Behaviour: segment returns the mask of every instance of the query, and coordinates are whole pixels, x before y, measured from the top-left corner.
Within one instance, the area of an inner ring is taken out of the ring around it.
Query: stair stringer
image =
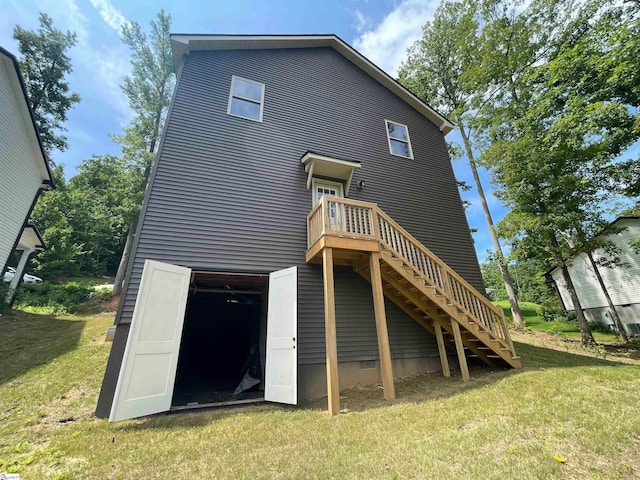
[[[396,280],[381,271],[383,283],[383,289],[385,296],[395,304],[410,317],[433,335],[435,334],[432,322],[436,322],[443,328],[445,333],[453,338],[453,330],[450,321],[450,317],[445,314],[445,317],[439,315],[436,308],[431,308],[419,306],[421,302],[412,294],[401,288]],[[466,338],[468,331],[463,329],[461,333],[463,342],[466,349],[474,354],[490,366],[494,367],[495,363],[493,359],[489,358],[486,351],[479,349],[475,342]],[[356,270],[363,278],[370,282],[370,277],[368,268]],[[454,353],[457,353],[455,347],[450,341],[445,341],[445,346]],[[414,310],[411,305],[417,306],[418,310]],[[403,299],[409,300],[410,305],[406,303]],[[384,265],[380,266],[383,270]]]
[[[430,333],[435,336],[435,331],[433,324],[434,320],[429,316],[424,314],[426,312],[416,312],[401,299],[406,297],[394,287],[390,285],[384,286],[385,277],[383,275],[383,289],[384,295],[404,312],[408,316]],[[371,279],[368,268],[353,268],[357,273],[370,283]],[[444,329],[443,334],[453,335],[451,325],[439,320],[438,322]],[[453,353],[457,354],[456,348],[451,342],[447,341],[447,337],[445,337],[444,347],[448,349]],[[482,358],[481,355],[477,355],[492,367],[495,364],[490,359]],[[469,346],[469,350],[474,351],[473,346]],[[465,340],[462,341],[466,345]]]
[[[422,294],[422,298],[417,298],[407,289],[401,286],[395,288],[404,290],[403,294],[418,308],[429,315],[451,334],[451,326],[439,321],[436,315],[434,319],[434,312],[440,310],[448,315],[451,321],[457,321],[463,331],[467,331],[497,356],[514,368],[521,368],[520,358],[514,356],[508,344],[483,325],[474,321],[472,316],[466,312],[461,306],[455,304],[445,296],[440,294],[435,285],[430,285],[431,281],[404,259],[394,254],[387,247],[380,250],[381,259],[407,282],[415,288]],[[490,358],[481,350],[463,341],[467,347],[486,361]],[[382,274],[388,281],[389,275],[382,265]]]

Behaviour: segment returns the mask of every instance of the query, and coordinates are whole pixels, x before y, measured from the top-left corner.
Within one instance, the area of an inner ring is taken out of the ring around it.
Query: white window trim
[[[265,99],[265,84],[238,76],[232,74],[228,104],[227,114],[233,116],[253,121],[262,122],[263,118],[263,111]],[[237,98],[254,104],[259,103],[260,105],[260,109],[259,118],[257,119],[236,114],[232,113],[231,110],[232,102],[233,98]],[[261,101],[257,102],[253,99],[248,98],[238,95],[234,95],[234,88],[236,79],[242,80],[246,82],[261,86]]]
[[[339,192],[338,198],[344,198],[343,183],[329,180],[319,179],[313,178],[312,183],[312,204],[314,207],[317,203],[317,187],[325,186],[330,188],[334,188]]]
[[[414,159],[414,157],[410,138],[409,129],[407,125],[391,120],[385,119],[385,129],[387,137],[389,151],[392,155],[397,156],[404,158]],[[401,126],[405,127],[407,134],[407,141],[401,140],[402,139],[393,138],[393,140],[408,144],[409,158],[403,155],[399,155],[393,152],[391,146],[391,138],[389,134],[389,129],[388,127],[390,123]]]

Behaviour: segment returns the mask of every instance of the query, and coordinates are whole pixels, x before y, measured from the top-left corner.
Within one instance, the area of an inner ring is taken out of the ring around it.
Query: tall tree
[[[581,4],[575,16],[557,38],[552,41],[543,61],[529,67],[523,82],[516,86],[518,95],[498,100],[502,114],[493,118],[490,130],[491,145],[484,153],[484,158],[492,168],[494,179],[501,187],[496,194],[511,210],[500,223],[501,231],[511,239],[514,252],[524,257],[536,258],[559,266],[574,305],[584,344],[595,343],[585,318],[567,267],[567,261],[581,250],[592,252],[597,246],[589,241],[607,223],[605,219],[608,182],[603,181],[602,172],[607,170],[624,149],[638,138],[638,120],[632,95],[623,94],[625,89],[619,85],[628,81],[615,78],[616,64],[608,61],[627,48],[616,35],[621,26],[632,20],[629,8],[598,0]],[[569,233],[576,236],[572,244],[563,240]]]
[[[39,17],[40,27],[37,32],[26,30],[17,25],[13,31],[13,36],[19,43],[19,50],[22,56],[20,60],[20,68],[26,84],[31,108],[34,114],[44,148],[48,154],[55,149],[63,151],[68,147],[67,138],[61,132],[66,130],[63,125],[67,118],[67,113],[72,106],[80,101],[79,95],[70,91],[66,76],[72,72],[72,64],[66,52],[77,43],[76,34],[69,31],[65,33],[53,27],[53,20],[42,12]]]
[[[494,67],[496,62],[486,65],[482,54],[487,50],[488,38],[483,37],[483,31],[493,32],[491,48],[497,48],[497,38],[501,37],[505,60],[501,64],[502,69],[507,65],[515,72],[522,69],[521,65],[531,61],[535,51],[528,43],[529,38],[520,32],[525,29],[522,21],[515,24],[509,14],[516,7],[507,1],[464,0],[460,2],[446,1],[440,4],[431,22],[427,22],[423,28],[423,37],[409,49],[408,57],[399,70],[399,81],[450,117],[458,127],[485,217],[495,253],[510,303],[514,322],[518,329],[525,328],[512,280],[492,218],[479,174],[473,142],[476,112],[482,105],[487,95],[489,68]],[[481,22],[483,12],[498,12],[501,8],[505,13],[492,17],[488,16]],[[499,91],[503,86],[494,89]]]
[[[124,158],[132,170],[137,171],[136,181],[132,183],[131,197],[138,206],[129,227],[124,249],[115,279],[113,295],[120,294],[137,224],[137,219],[145,190],[164,126],[165,119],[175,84],[175,73],[170,43],[171,16],[162,10],[157,15],[156,19],[150,22],[151,30],[148,37],[143,31],[139,24],[135,22],[125,25],[122,30],[123,41],[131,50],[132,75],[125,77],[122,89],[129,99],[129,104],[136,116],[123,135],[114,137],[121,146]]]

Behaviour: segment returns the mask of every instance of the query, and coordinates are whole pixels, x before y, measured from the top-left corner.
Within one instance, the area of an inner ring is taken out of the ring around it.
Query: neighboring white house
[[[53,187],[53,183],[46,156],[37,129],[34,117],[30,109],[26,89],[19,70],[17,59],[7,51],[0,47],[0,271],[0,275],[6,268],[9,257],[15,249],[22,249],[26,260],[29,254],[43,246],[41,242],[35,243],[26,241],[30,238],[30,233],[23,234],[33,208],[40,193]],[[18,272],[17,277],[21,277],[22,272]]]
[[[630,246],[630,242],[634,239],[640,237],[640,217],[620,217],[611,224],[623,229],[620,233],[607,235],[609,239],[621,250],[620,259],[622,266],[611,267],[597,266],[618,314],[628,334],[640,334],[640,254],[634,251]],[[586,254],[582,253],[569,260],[569,272],[582,307],[588,320],[608,324],[613,330],[613,323],[610,310],[593,268]],[[558,291],[566,310],[573,311],[574,307],[560,269],[557,267],[549,272],[556,285]],[[593,255],[596,261],[600,258],[606,257],[602,250],[596,250]]]

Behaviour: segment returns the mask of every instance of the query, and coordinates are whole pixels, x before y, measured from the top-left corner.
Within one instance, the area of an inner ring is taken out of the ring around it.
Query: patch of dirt
[[[45,407],[41,408],[40,419],[38,423],[32,427],[36,430],[53,430],[78,421],[85,420],[90,420],[93,416],[94,406],[94,392],[87,389],[74,386],[66,393],[60,397],[55,399]]]
[[[97,294],[83,304],[90,311],[95,313],[97,311],[97,316],[104,316],[115,315],[119,304],[120,296],[111,297],[111,295],[106,293]]]
[[[100,302],[100,307],[103,312],[107,312],[110,314],[116,312],[120,299],[120,295],[112,297],[111,298],[101,303]]]

